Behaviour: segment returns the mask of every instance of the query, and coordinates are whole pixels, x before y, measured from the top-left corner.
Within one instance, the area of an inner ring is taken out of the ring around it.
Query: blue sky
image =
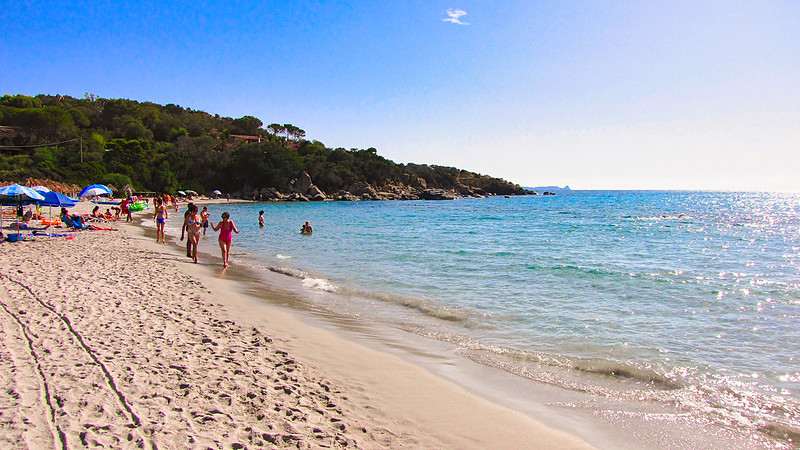
[[[800,191],[800,1],[409,1],[403,2],[293,1],[52,2],[0,0],[0,94],[63,94],[80,97],[87,91],[102,97],[169,103],[235,118],[250,114],[267,123],[292,123],[329,147],[376,148],[380,154],[397,162],[442,164],[497,176],[528,186],[569,184],[573,189],[731,189]]]

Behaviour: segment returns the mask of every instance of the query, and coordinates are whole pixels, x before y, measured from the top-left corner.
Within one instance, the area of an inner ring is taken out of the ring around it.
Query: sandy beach
[[[194,265],[177,244],[158,245],[142,228],[121,222],[106,224],[116,231],[74,231],[71,238],[38,236],[24,242],[0,245],[0,446],[19,448],[133,447],[160,448],[590,448],[574,435],[542,425],[527,415],[495,404],[398,357],[346,340],[332,331],[308,325],[293,315],[245,294],[235,281],[225,278],[217,259]],[[86,213],[92,205],[83,201],[73,211]]]

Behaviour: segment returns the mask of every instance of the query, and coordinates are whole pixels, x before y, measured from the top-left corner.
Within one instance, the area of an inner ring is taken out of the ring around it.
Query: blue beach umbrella
[[[0,188],[0,200],[3,200],[4,204],[15,204],[30,203],[39,200],[44,200],[44,197],[38,192],[28,187],[17,184],[14,184],[6,186]]]
[[[94,184],[87,186],[79,193],[79,197],[90,196],[111,195],[112,193],[111,189],[104,185],[100,184]]]
[[[20,205],[34,202],[44,200],[44,197],[38,192],[28,187],[17,184],[13,184],[4,187],[0,187],[0,203],[4,204],[9,204]],[[19,225],[17,227],[17,240],[20,240]],[[0,213],[0,228],[2,228],[2,216]]]
[[[49,215],[52,219],[52,207],[70,207],[74,206],[78,202],[65,195],[54,191],[50,191],[43,194],[44,200],[38,202],[40,206],[46,206],[50,207]]]
[[[38,202],[41,206],[72,207],[77,203],[71,199],[71,198],[63,194],[57,192],[51,191],[43,194],[44,200]]]

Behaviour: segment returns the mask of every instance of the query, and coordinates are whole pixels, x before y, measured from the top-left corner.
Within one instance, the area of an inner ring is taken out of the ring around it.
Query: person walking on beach
[[[258,221],[259,227],[263,228],[264,226],[264,212],[262,209],[259,213],[259,216]]]
[[[187,239],[189,243],[190,253],[195,263],[197,263],[197,247],[201,233],[202,223],[201,219],[198,213],[198,208],[196,205],[192,205],[188,215],[186,223]]]
[[[185,234],[189,216],[194,205],[193,203],[188,203],[187,210],[184,214],[184,219],[183,224],[181,230],[181,241],[183,241]],[[192,257],[191,252],[191,244],[187,238],[186,251],[188,257]]]
[[[154,220],[157,226],[157,243],[166,243],[165,238],[165,234],[164,230],[165,226],[165,222],[168,217],[167,209],[163,202],[162,198],[156,198],[155,203],[156,203],[154,215]]]
[[[229,212],[223,212],[221,216],[222,220],[215,226],[213,222],[211,222],[212,229],[215,231],[220,231],[219,237],[218,239],[222,255],[223,267],[228,267],[228,262],[232,241],[232,232],[239,233],[239,231],[232,220],[229,220]]]
[[[208,211],[207,207],[204,206],[201,212],[201,219],[203,223],[203,236],[205,236],[208,228],[209,226],[209,222],[210,214]]]

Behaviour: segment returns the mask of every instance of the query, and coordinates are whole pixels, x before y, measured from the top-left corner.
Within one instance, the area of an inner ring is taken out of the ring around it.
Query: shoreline
[[[546,425],[530,415],[507,407],[465,388],[442,374],[434,375],[422,360],[410,362],[407,347],[395,352],[375,340],[358,338],[364,324],[343,325],[341,316],[328,321],[315,316],[315,312],[296,308],[303,300],[294,298],[289,285],[293,280],[271,273],[264,274],[270,279],[253,278],[248,269],[234,266],[222,269],[216,244],[206,242],[198,265],[182,257],[182,244],[175,235],[172,240],[175,245],[159,245],[154,242],[154,229],[133,224],[143,238],[143,246],[156,249],[165,247],[183,262],[179,268],[195,278],[201,277],[207,288],[224,299],[225,312],[232,321],[273,331],[290,352],[330,375],[335,374],[340,386],[346,386],[349,398],[354,399],[353,392],[376,392],[361,400],[386,402],[382,415],[388,415],[396,426],[407,423],[413,425],[415,435],[434,437],[440,448],[485,448],[498,445],[507,448],[594,448],[575,434]],[[434,341],[396,329],[389,340],[398,334],[430,344]],[[468,364],[498,376],[497,370],[463,359]],[[226,204],[226,199],[209,199],[194,204]],[[364,409],[381,410],[377,404],[364,404]],[[518,378],[510,374],[500,373],[503,380]],[[209,234],[208,239],[213,242],[215,234]],[[417,442],[412,447],[427,446]],[[254,292],[267,287],[267,292]],[[439,406],[430,410],[432,404]]]
[[[0,360],[15,376],[3,378],[5,391],[20,394],[0,396],[4,442],[32,446],[75,446],[91,444],[121,445],[125,442],[168,446],[203,445],[215,446],[322,446],[460,448],[591,448],[575,435],[550,428],[524,414],[495,404],[403,359],[348,340],[331,331],[308,324],[302,318],[250,296],[215,264],[193,264],[182,255],[181,245],[160,245],[149,239],[144,227],[117,222],[118,231],[86,231],[75,233],[74,239],[43,238],[21,243],[3,243],[0,285],[4,299],[2,338],[6,349]],[[46,314],[60,320],[41,320]]]
[[[315,327],[322,327],[350,341],[396,356],[495,404],[520,412],[548,426],[574,434],[593,445],[603,448],[670,448],[685,446],[700,448],[728,447],[733,448],[780,448],[780,443],[769,442],[749,433],[743,434],[724,425],[658,401],[652,402],[637,396],[607,396],[604,389],[636,389],[640,383],[602,374],[583,374],[571,371],[537,372],[528,373],[512,357],[508,359],[487,357],[464,346],[458,340],[442,339],[423,326],[418,329],[403,322],[383,321],[380,316],[369,313],[370,305],[362,304],[366,309],[352,309],[335,293],[329,293],[326,289],[310,288],[305,274],[300,277],[271,269],[281,260],[267,262],[260,257],[272,255],[269,245],[251,247],[234,243],[234,271],[227,270],[227,279],[244,283],[247,293],[283,310]],[[213,266],[220,261],[213,234],[209,240],[201,239],[201,246],[211,256],[204,259]],[[238,223],[257,212],[257,207],[231,210]],[[325,281],[328,275],[316,272],[313,267],[307,266],[300,270],[309,270],[308,277]],[[280,223],[280,230],[292,229],[297,217]],[[259,233],[243,236],[250,245]],[[259,295],[257,291],[270,286],[270,294]],[[285,292],[292,292],[293,298],[280,300]],[[286,233],[268,239],[287,239]],[[149,224],[145,221],[142,228],[149,229]]]

